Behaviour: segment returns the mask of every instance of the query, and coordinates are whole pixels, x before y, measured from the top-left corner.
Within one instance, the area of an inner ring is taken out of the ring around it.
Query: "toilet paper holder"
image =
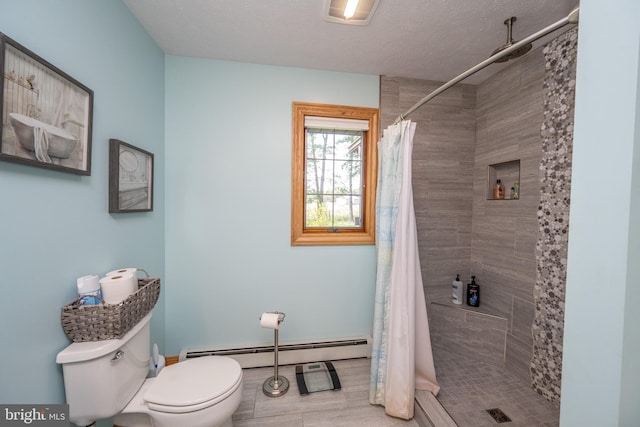
[[[274,328],[274,376],[267,378],[263,384],[263,391],[266,396],[271,397],[278,397],[283,395],[289,390],[289,382],[287,378],[278,374],[278,328]],[[276,311],[268,313],[279,315],[277,320],[278,326],[284,321],[285,313]],[[259,319],[262,320],[262,314]]]

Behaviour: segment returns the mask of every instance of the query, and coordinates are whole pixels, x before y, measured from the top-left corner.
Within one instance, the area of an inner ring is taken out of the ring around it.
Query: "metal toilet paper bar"
[[[278,327],[275,327],[274,330],[274,376],[267,378],[263,384],[263,391],[266,396],[271,397],[278,397],[283,395],[289,390],[289,382],[287,378],[278,374]],[[268,314],[277,314],[277,322],[278,326],[284,321],[285,315],[286,314],[275,311]],[[262,314],[259,319],[262,320]]]

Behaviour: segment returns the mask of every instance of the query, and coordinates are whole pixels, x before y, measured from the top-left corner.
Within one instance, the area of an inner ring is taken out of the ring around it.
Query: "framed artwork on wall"
[[[93,91],[31,51],[0,32],[0,69],[2,73],[2,85],[0,91],[0,114],[2,118],[0,125],[1,135],[0,160],[6,161],[81,175],[91,175],[91,148],[92,126]]]
[[[153,211],[153,188],[154,154],[117,139],[110,139],[109,156],[109,213],[142,212]]]

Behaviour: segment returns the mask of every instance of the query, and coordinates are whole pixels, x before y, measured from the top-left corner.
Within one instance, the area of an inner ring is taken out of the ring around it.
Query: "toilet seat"
[[[183,413],[196,411],[216,404],[235,392],[242,382],[242,370],[239,364],[233,359],[227,357],[213,356],[205,356],[184,361],[164,368],[155,379],[143,396],[150,410],[171,413]]]

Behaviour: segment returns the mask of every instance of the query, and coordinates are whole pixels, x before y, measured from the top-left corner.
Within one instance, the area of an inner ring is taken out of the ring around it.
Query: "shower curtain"
[[[435,395],[439,390],[434,367],[418,250],[417,235],[411,181],[411,157],[416,124],[410,121],[403,121],[385,129],[381,140],[378,144],[378,180],[376,210],[376,230],[377,270],[369,403],[383,405],[387,414],[398,418],[409,419],[413,417],[415,389],[431,391]]]

